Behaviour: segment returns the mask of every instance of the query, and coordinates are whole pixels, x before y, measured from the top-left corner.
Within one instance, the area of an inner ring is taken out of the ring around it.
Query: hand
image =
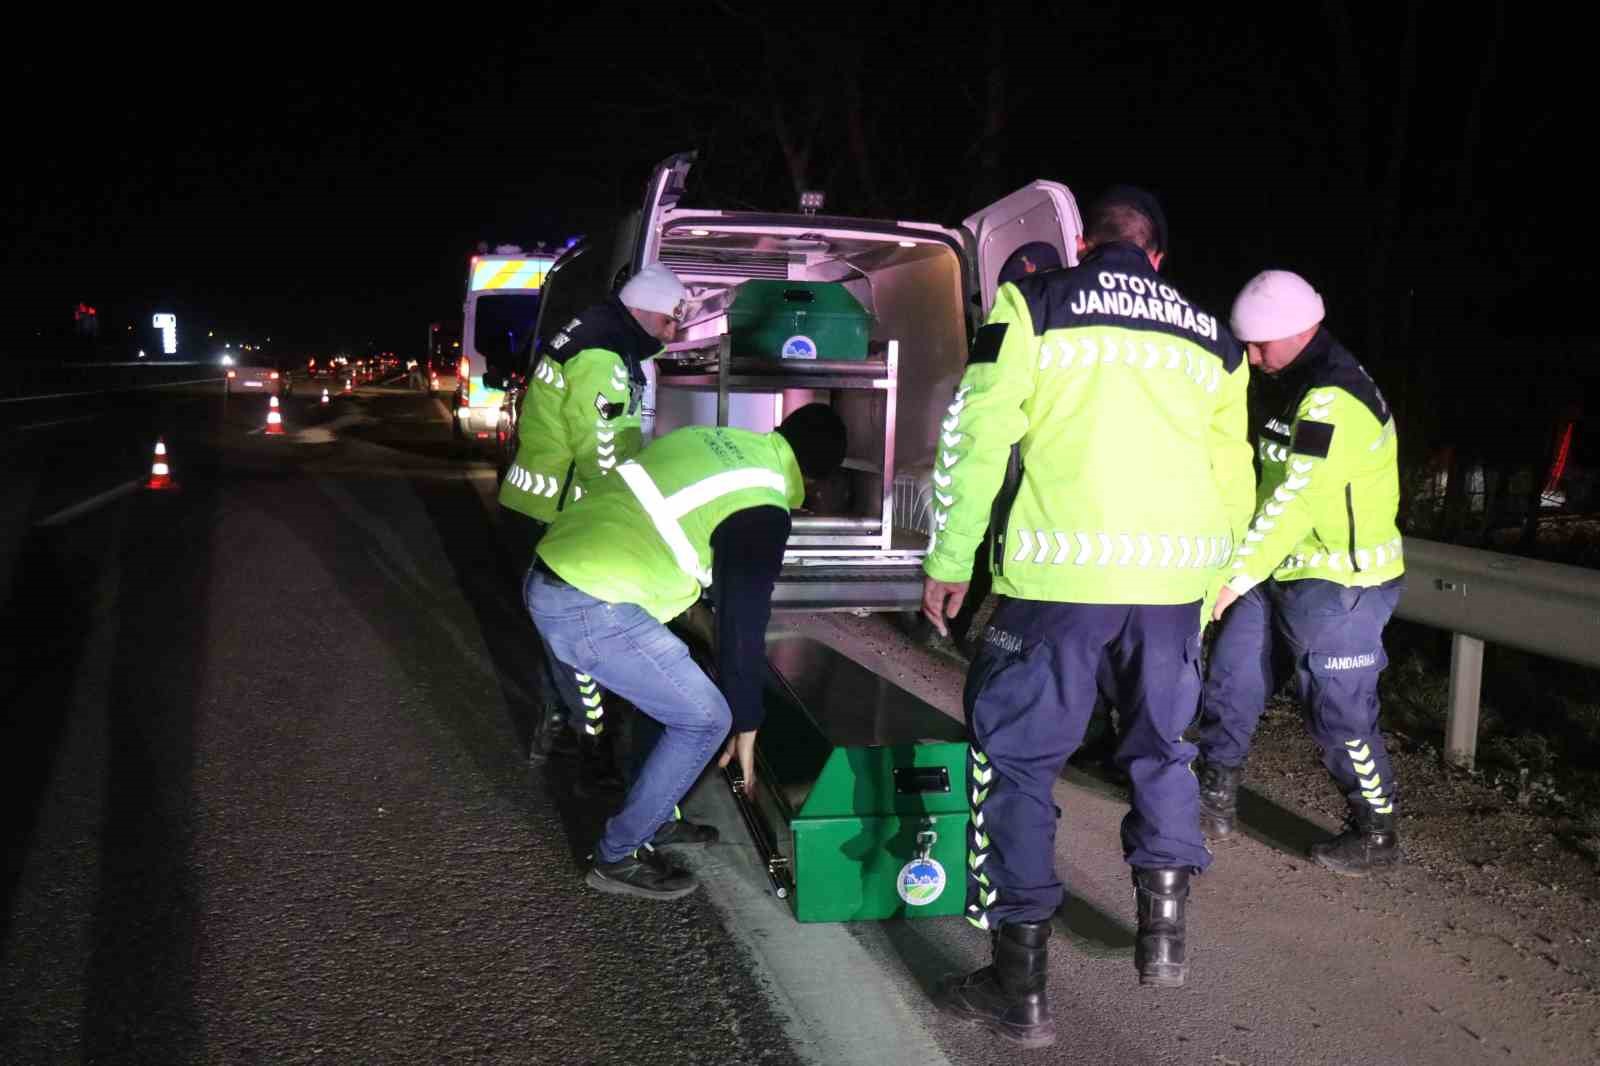
[[[1218,593],[1212,614],[1212,620],[1220,622],[1226,610],[1239,598],[1240,594],[1228,585],[1224,584]]]
[[[941,636],[950,637],[945,620],[959,613],[969,587],[969,582],[944,582],[925,576],[922,606],[922,613],[934,626]]]
[[[754,799],[755,792],[756,771],[754,747],[757,731],[750,731],[731,734],[717,764],[719,768],[725,768],[737,755],[746,798]]]

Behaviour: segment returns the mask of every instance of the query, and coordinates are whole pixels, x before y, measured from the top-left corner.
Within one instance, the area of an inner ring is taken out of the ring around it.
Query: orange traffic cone
[[[344,392],[348,393],[352,391],[352,380],[347,378],[345,385]]]
[[[265,435],[280,435],[284,433],[278,398],[276,395],[270,397],[270,404],[265,429]]]
[[[178,484],[170,477],[170,470],[167,460],[167,450],[162,437],[158,437],[154,450],[154,455],[150,476],[144,486],[147,490],[164,491],[178,490]]]
[[[328,389],[324,387],[321,393],[320,403],[323,405],[327,405],[330,401],[330,397]]]

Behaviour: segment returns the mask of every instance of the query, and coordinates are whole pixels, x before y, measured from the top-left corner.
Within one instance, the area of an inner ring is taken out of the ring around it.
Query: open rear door
[[[1000,270],[1016,249],[1033,242],[1042,242],[1053,246],[1065,266],[1077,265],[1077,245],[1082,233],[1081,217],[1073,194],[1059,182],[1036,181],[969,216],[962,224],[970,262],[974,265],[977,289],[983,313],[987,315],[994,302]]]
[[[695,151],[676,153],[657,165],[646,187],[632,269],[634,273],[658,259],[661,230],[661,216],[675,207],[683,195],[689,171],[698,157]]]

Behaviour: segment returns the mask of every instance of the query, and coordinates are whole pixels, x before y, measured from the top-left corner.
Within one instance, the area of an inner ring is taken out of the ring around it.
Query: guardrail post
[[[1453,633],[1449,682],[1449,706],[1446,726],[1445,749],[1446,760],[1464,769],[1472,769],[1474,765],[1478,730],[1484,645],[1483,640],[1460,633]]]

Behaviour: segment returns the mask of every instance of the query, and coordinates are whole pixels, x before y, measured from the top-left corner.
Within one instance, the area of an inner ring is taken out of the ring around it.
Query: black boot
[[[579,738],[579,766],[573,789],[575,795],[584,799],[615,799],[625,794],[627,787],[617,766],[615,747],[608,731],[595,736],[585,734]]]
[[[1225,838],[1234,832],[1237,814],[1237,791],[1243,775],[1243,767],[1229,767],[1203,760],[1198,769],[1200,808],[1200,828],[1203,836],[1215,839]]]
[[[1133,873],[1136,896],[1137,929],[1136,966],[1141,984],[1163,987],[1182,987],[1186,976],[1185,908],[1189,890],[1190,871],[1186,869],[1150,869],[1136,868]]]
[[[535,726],[530,749],[530,761],[539,762],[549,758],[573,758],[579,751],[577,736],[568,725],[564,710],[556,707],[541,708],[539,719]]]
[[[1047,944],[1051,931],[1050,921],[1005,924],[993,934],[993,964],[968,975],[950,979],[936,996],[939,1009],[978,1024],[1023,1047],[1045,1047],[1054,1043],[1056,1034],[1047,999]]]
[[[1378,869],[1392,868],[1399,863],[1401,857],[1393,813],[1379,814],[1364,804],[1351,807],[1344,830],[1331,840],[1313,845],[1310,850],[1311,857],[1321,865],[1339,874],[1351,877],[1363,877]]]

